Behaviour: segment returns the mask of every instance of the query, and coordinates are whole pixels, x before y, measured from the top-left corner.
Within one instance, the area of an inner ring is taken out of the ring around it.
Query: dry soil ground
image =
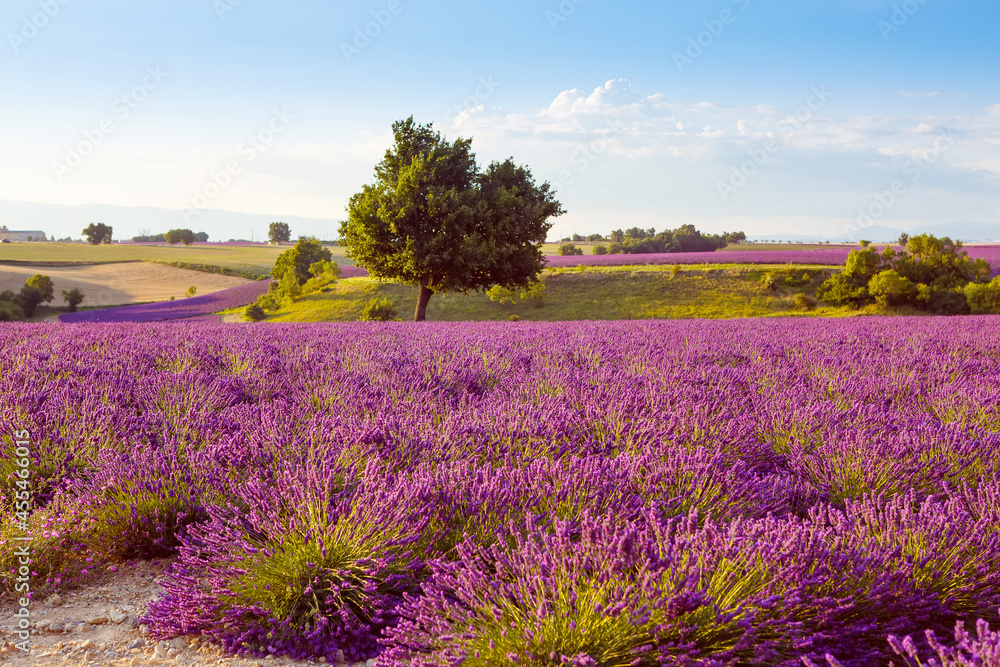
[[[7,290],[18,291],[29,277],[39,272],[52,278],[55,288],[55,299],[51,305],[58,307],[64,305],[61,291],[79,288],[87,295],[81,306],[113,306],[170,300],[170,297],[183,298],[189,286],[196,286],[198,295],[211,293],[250,282],[243,278],[219,275],[151,263],[127,263],[58,267],[19,265],[0,265],[0,291]]]
[[[51,665],[102,665],[110,667],[125,667],[135,665],[176,665],[236,667],[310,665],[319,663],[297,662],[281,657],[262,659],[237,658],[223,654],[219,648],[195,636],[177,638],[167,642],[160,642],[148,637],[146,628],[137,622],[145,612],[148,604],[163,592],[158,583],[167,565],[164,561],[127,564],[102,574],[100,579],[89,586],[61,593],[54,600],[51,596],[32,604],[30,611],[34,627],[30,653],[24,653],[13,645],[20,640],[13,635],[16,607],[8,597],[0,601],[0,667],[43,667]],[[368,667],[367,663],[359,663],[354,667]]]

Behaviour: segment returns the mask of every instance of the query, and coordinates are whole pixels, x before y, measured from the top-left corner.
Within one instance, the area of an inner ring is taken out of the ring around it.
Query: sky
[[[205,209],[341,220],[349,197],[372,180],[374,167],[391,143],[391,123],[411,115],[452,137],[471,137],[481,165],[510,157],[555,186],[567,213],[555,221],[552,237],[634,227],[673,228],[689,222],[708,232],[841,235],[873,224],[904,229],[956,221],[1000,223],[1000,4],[993,0],[657,0],[384,0],[345,2],[341,0],[6,0],[0,9],[0,200],[69,205],[96,204],[176,209],[178,224],[219,238],[240,237],[247,230],[199,228],[199,212]],[[115,230],[118,239],[143,229],[139,220],[133,229]],[[76,228],[46,230],[59,236],[80,234]]]

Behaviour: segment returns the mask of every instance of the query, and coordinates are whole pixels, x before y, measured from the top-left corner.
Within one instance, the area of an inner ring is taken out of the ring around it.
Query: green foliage
[[[887,270],[879,273],[870,280],[868,286],[868,291],[871,297],[880,305],[884,307],[904,305],[911,302],[917,295],[918,291],[916,285],[909,279],[900,275],[894,270]]]
[[[1000,314],[1000,275],[987,284],[979,284],[971,283],[966,286],[964,290],[965,297],[970,310],[974,314]]]
[[[365,306],[359,321],[371,322],[382,321],[394,321],[397,317],[397,311],[394,304],[391,300],[384,298],[372,298]]]
[[[907,246],[910,238],[910,235],[906,233],[901,233],[897,241],[898,245],[905,247]]]
[[[636,254],[692,252],[711,252],[746,240],[746,234],[741,232],[718,235],[706,235],[697,230],[693,225],[684,225],[674,230],[665,230],[658,233],[653,228],[646,230],[637,227],[624,231],[614,230],[609,237],[612,242],[609,254]]]
[[[0,300],[0,322],[13,322],[22,321],[25,319],[25,315],[21,307],[15,302],[11,300]]]
[[[585,254],[582,248],[580,248],[573,244],[561,244],[558,250],[558,255],[563,256],[581,256]]]
[[[291,231],[289,225],[283,222],[272,222],[269,227],[269,231],[268,235],[271,243],[280,243],[290,241],[291,237]]]
[[[769,273],[765,273],[760,279],[760,283],[765,290],[770,291],[777,291],[777,285],[774,279],[773,274]]]
[[[925,310],[940,315],[960,315],[969,313],[969,307],[966,301],[963,288],[951,288],[930,286],[921,284],[918,288],[917,303]]]
[[[71,290],[63,290],[62,295],[67,307],[68,312],[76,312],[78,306],[85,298],[84,292],[78,288],[75,288]]]
[[[376,278],[423,288],[415,319],[420,320],[432,293],[480,291],[499,284],[509,288],[525,287],[543,269],[542,245],[552,224],[547,220],[564,212],[547,182],[538,186],[527,167],[515,165],[513,161],[495,162],[482,171],[478,168],[469,139],[447,140],[430,125],[417,125],[412,118],[393,124],[395,143],[375,169],[375,182],[351,198],[348,208],[349,218],[340,227],[341,242],[347,249],[349,256]]]
[[[102,223],[91,223],[88,227],[83,230],[82,234],[86,237],[88,242],[92,245],[110,244],[112,240],[113,228]]]
[[[27,280],[25,286],[21,289],[19,294],[16,298],[16,302],[22,310],[25,317],[31,319],[34,315],[37,307],[42,303],[47,303],[52,301],[54,297],[54,286],[50,277],[39,274],[36,274]]]
[[[487,295],[491,300],[501,304],[509,303],[513,305],[518,302],[518,297],[521,301],[528,302],[532,302],[537,305],[544,303],[546,284],[540,280],[531,283],[527,286],[519,290],[513,290],[497,285],[491,288],[487,291]]]
[[[246,307],[244,313],[245,317],[248,321],[259,322],[266,319],[266,313],[259,303],[258,301]]]
[[[608,254],[608,248],[603,245],[598,245],[593,248],[593,255],[604,255]]]
[[[676,278],[682,271],[682,267],[679,265],[672,265],[669,270],[671,277]]]
[[[809,311],[814,310],[816,306],[816,302],[806,294],[798,293],[793,296],[793,303],[796,308],[803,311]]]
[[[195,296],[197,293],[197,287],[193,285],[187,289],[187,290],[185,294],[188,298]]]
[[[508,320],[511,322],[515,322],[520,321],[521,317],[515,314],[513,314],[509,316]]]
[[[43,302],[47,303],[52,301],[54,297],[54,284],[50,277],[40,274],[35,274],[26,281],[26,286],[37,290],[41,296]]]
[[[280,282],[287,281],[293,281],[302,286],[313,277],[312,268],[315,264],[323,261],[332,262],[332,255],[317,239],[301,238],[293,248],[283,253],[278,257],[271,275]]]
[[[906,249],[899,252],[888,246],[881,254],[872,248],[851,252],[844,271],[825,282],[818,291],[819,298],[834,304],[859,306],[875,302],[882,306],[910,306],[938,314],[961,314],[969,311],[964,290],[967,285],[987,282],[992,269],[984,260],[972,260],[962,248],[962,244],[947,238],[938,239],[930,235],[920,235],[907,239]]]
[[[195,240],[195,235],[193,231],[189,229],[173,229],[164,234],[164,239],[171,245],[176,245],[180,243],[189,246],[193,244]]]
[[[863,248],[867,248],[871,245],[871,241],[866,240],[862,240],[861,239],[860,244]]]

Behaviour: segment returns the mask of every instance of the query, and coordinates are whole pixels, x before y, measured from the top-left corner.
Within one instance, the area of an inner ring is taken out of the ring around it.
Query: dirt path
[[[19,291],[29,277],[37,273],[49,276],[53,281],[55,288],[55,299],[50,305],[58,307],[64,305],[61,292],[79,287],[87,296],[81,306],[112,306],[168,300],[172,297],[183,298],[188,288],[193,285],[200,296],[251,282],[242,278],[219,275],[151,263],[136,262],[131,263],[57,267],[50,266],[0,265],[0,291],[6,290]]]
[[[34,603],[30,609],[34,628],[30,642],[31,652],[26,654],[16,648],[13,621],[16,609],[9,597],[0,601],[0,667],[43,667],[51,665],[104,665],[110,667],[130,667],[134,665],[209,665],[223,667],[277,667],[281,665],[313,665],[321,663],[292,661],[282,657],[269,656],[265,659],[236,658],[223,654],[221,650],[195,636],[177,638],[167,642],[158,642],[149,638],[144,626],[139,625],[138,620],[145,612],[148,604],[162,593],[159,583],[167,564],[164,560],[123,565],[104,573],[100,579],[89,586],[62,593]],[[355,667],[374,667],[374,661],[356,663]]]

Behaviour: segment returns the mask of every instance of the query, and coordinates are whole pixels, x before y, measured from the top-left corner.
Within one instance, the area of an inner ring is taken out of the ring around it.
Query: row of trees
[[[141,234],[132,238],[132,242],[137,243],[168,243],[172,245],[182,244],[187,245],[191,245],[194,243],[206,243],[209,239],[209,235],[204,232],[195,233],[189,229],[174,229],[162,234],[151,235],[147,234]]]
[[[1000,313],[1000,277],[990,282],[992,270],[986,260],[970,258],[960,242],[955,242],[948,238],[939,239],[931,235],[921,235],[906,238],[905,250],[897,250],[889,246],[880,252],[874,246],[851,252],[844,271],[824,282],[817,294],[818,298],[833,304],[859,306],[876,303],[883,306],[908,306],[934,313],[949,315],[969,313]]]
[[[55,297],[55,290],[53,282],[50,277],[40,274],[35,274],[27,280],[24,286],[16,293],[10,290],[0,291],[0,321],[16,321],[33,318],[39,305],[52,302]],[[69,312],[75,312],[78,305],[85,299],[85,295],[78,287],[71,290],[63,290],[62,295]]]
[[[689,223],[676,229],[656,232],[655,228],[643,229],[637,227],[626,230],[614,230],[609,237],[610,246],[595,248],[595,254],[638,254],[661,253],[710,252],[746,241],[746,234],[742,232],[715,234],[704,234]]]

